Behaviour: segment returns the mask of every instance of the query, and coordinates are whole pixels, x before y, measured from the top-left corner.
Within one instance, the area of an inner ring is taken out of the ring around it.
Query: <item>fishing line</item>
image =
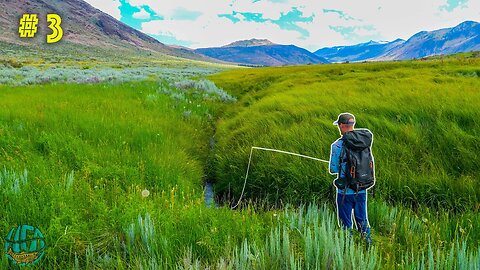
[[[253,146],[251,149],[246,174],[242,191],[241,195],[236,205],[231,208],[231,209],[235,209],[239,204],[241,201],[244,194],[245,189],[248,177],[250,166],[254,149],[266,151],[268,151],[280,153],[287,154],[310,159],[326,163],[329,163],[329,161],[309,156],[290,152],[280,150],[276,149],[272,149],[260,147]]]

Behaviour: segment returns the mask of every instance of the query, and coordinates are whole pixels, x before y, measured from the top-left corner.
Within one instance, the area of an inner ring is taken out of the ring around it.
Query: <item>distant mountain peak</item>
[[[384,45],[393,43],[401,41],[405,41],[401,39],[398,39],[394,41],[376,40],[378,41],[372,40],[371,40],[367,42],[358,44],[352,46],[369,46],[380,45]],[[341,48],[348,47],[350,46],[348,46],[337,46]]]
[[[328,63],[328,61],[322,57],[316,55],[305,49],[292,45],[284,45],[274,44],[267,40],[252,40],[235,42],[226,46],[213,48],[199,48],[194,51],[209,57],[228,62],[251,66],[272,66],[295,65],[315,64],[324,63]]]
[[[249,40],[244,40],[236,41],[222,47],[247,47],[260,46],[277,45],[267,39],[256,39],[254,38]]]
[[[398,39],[391,42],[371,41],[350,46],[340,46],[320,49],[315,52],[316,55],[323,57],[331,62],[362,61],[400,60],[426,57],[434,55],[460,53],[458,52],[480,51],[480,23],[472,21],[465,21],[454,27],[428,31],[421,31],[411,36],[408,40]]]
[[[362,44],[365,45],[375,45],[380,43],[380,42],[372,40],[369,41]]]
[[[479,23],[474,21],[465,21],[453,28],[457,30],[461,30],[470,29],[476,27],[480,24]]]

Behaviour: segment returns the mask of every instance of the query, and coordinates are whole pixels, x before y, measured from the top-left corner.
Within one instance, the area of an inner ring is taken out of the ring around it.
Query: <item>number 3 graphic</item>
[[[59,41],[63,36],[63,30],[60,25],[62,21],[60,16],[56,14],[47,14],[47,22],[50,22],[49,28],[53,31],[53,33],[49,35],[47,35],[47,43],[55,43]]]

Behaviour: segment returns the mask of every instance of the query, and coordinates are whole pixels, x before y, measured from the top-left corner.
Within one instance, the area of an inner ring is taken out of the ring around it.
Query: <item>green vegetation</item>
[[[480,51],[473,51],[469,52],[466,52],[449,55],[429,56],[431,57],[422,58],[426,60],[437,59],[443,60],[448,59],[459,59],[459,58],[464,60],[470,58],[479,58],[480,56]]]
[[[27,60],[17,67],[6,61],[0,75],[22,70],[22,75],[4,81],[0,88],[0,246],[11,228],[23,224],[35,225],[44,233],[47,245],[45,256],[33,269],[410,269],[474,269],[480,267],[480,191],[475,185],[480,113],[476,107],[480,97],[479,60],[471,58],[460,59],[233,70],[204,78],[224,67],[185,65],[186,69],[135,65],[113,67],[103,62],[90,68],[93,73],[81,72],[83,64],[62,66],[49,71],[50,63],[40,61],[32,66]],[[338,229],[333,203],[334,192],[326,164],[278,154],[255,151],[244,202],[239,210],[230,210],[227,203],[219,208],[205,207],[202,185],[205,180],[216,181],[216,191],[224,198],[236,200],[241,190],[251,145],[270,147],[328,159],[330,143],[338,137],[338,130],[331,124],[339,112],[353,112],[358,118],[358,127],[368,127],[375,135],[374,150],[378,181],[375,198],[369,198],[369,211],[375,245],[371,248],[365,247],[358,234]],[[0,256],[0,269],[9,269],[6,256]],[[46,81],[39,79],[56,72],[62,75]],[[97,81],[84,79],[91,75],[99,76]],[[20,81],[32,77],[32,86]],[[149,196],[141,196],[144,190],[149,190]]]
[[[236,202],[242,190],[251,145],[279,149],[321,158],[328,159],[331,143],[339,137],[338,129],[331,124],[339,113],[349,111],[357,116],[357,128],[369,128],[374,134],[373,150],[376,162],[376,199],[369,200],[370,219],[385,265],[408,264],[403,254],[414,254],[414,262],[407,265],[415,266],[427,256],[427,250],[438,256],[429,260],[448,270],[445,259],[449,253],[468,248],[478,253],[480,230],[478,219],[480,195],[477,180],[480,146],[479,104],[480,100],[479,59],[461,57],[448,60],[414,61],[391,63],[373,63],[270,68],[231,71],[209,77],[220,86],[238,97],[238,103],[228,107],[217,125],[217,144],[215,154],[215,177],[217,190],[226,198]],[[327,164],[271,152],[254,151],[249,177],[244,196],[248,200],[267,201],[272,205],[307,203],[313,200],[334,202],[335,194]]]
[[[190,93],[183,99],[173,99],[159,91],[167,87],[164,82],[148,81],[136,83],[72,85],[68,84],[14,87],[0,86],[0,142],[1,148],[0,199],[3,210],[0,220],[0,233],[5,236],[11,228],[23,224],[32,224],[42,230],[48,243],[45,258],[38,267],[60,269],[103,267],[138,268],[142,265],[160,264],[174,266],[188,248],[196,258],[217,258],[240,243],[248,235],[263,235],[272,221],[264,221],[252,211],[232,212],[227,209],[209,209],[205,207],[202,192],[203,170],[211,134],[211,117],[222,103]],[[6,256],[1,256],[1,269],[7,268]],[[145,198],[140,194],[146,188],[151,194]],[[0,245],[4,246],[3,236]]]
[[[214,82],[239,98],[238,102],[228,108],[217,126],[216,176],[219,190],[227,192],[229,185],[231,195],[239,198],[251,145],[285,150],[328,159],[331,143],[340,136],[338,130],[332,123],[339,113],[348,111],[356,115],[358,120],[357,128],[369,128],[374,134],[373,152],[376,160],[377,195],[391,203],[402,203],[415,208],[423,205],[457,211],[479,209],[480,190],[476,184],[480,147],[480,113],[478,106],[480,100],[479,59],[444,61],[439,61],[330,65],[239,70],[212,76]],[[332,191],[332,176],[328,174],[326,164],[274,153],[255,152],[246,194],[248,198],[266,198],[270,201],[308,202],[313,198],[327,198]]]
[[[149,51],[141,49],[129,48],[117,48],[113,50],[109,48],[96,47],[67,42],[62,42],[61,46],[53,45],[52,44],[24,46],[0,41],[0,66],[4,66],[18,68],[25,66],[43,68],[65,68],[65,67],[86,69],[97,67],[124,68],[149,67],[186,68],[232,68],[232,66],[223,64],[192,60],[163,54],[159,52]]]

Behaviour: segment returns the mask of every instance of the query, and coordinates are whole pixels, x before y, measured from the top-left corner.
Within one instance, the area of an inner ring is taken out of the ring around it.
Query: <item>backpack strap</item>
[[[339,162],[339,171],[338,178],[340,178],[343,170],[342,164],[345,160],[344,156],[345,156],[346,151],[345,146],[345,142],[342,137],[343,144],[342,142],[342,148],[340,153]],[[346,194],[347,188],[348,185],[345,185],[345,187],[343,191],[342,197],[341,206],[343,206]],[[346,176],[346,171],[345,174]]]
[[[338,176],[340,179],[341,174],[343,169],[342,164],[345,160],[344,157],[346,152],[345,145],[345,141],[343,141],[341,150],[339,160],[339,172]]]

